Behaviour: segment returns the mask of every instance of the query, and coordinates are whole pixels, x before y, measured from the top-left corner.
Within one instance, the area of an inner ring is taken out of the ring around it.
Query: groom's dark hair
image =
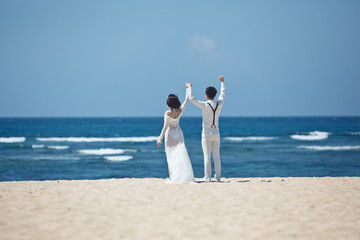
[[[178,108],[182,105],[181,104],[178,98],[175,94],[169,94],[168,97],[167,101],[166,101],[168,106],[171,108]]]
[[[216,97],[217,92],[216,88],[211,86],[206,88],[206,92],[205,92],[207,96],[211,99],[214,99],[215,95]]]

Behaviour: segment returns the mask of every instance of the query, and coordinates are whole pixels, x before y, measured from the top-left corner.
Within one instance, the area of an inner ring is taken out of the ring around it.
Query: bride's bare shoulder
[[[175,109],[175,111],[171,111],[171,110],[165,112],[165,115],[170,117],[171,118],[175,119],[176,118],[180,115],[182,111],[179,109]]]
[[[165,114],[165,116],[172,117],[173,117],[173,112],[169,110],[170,111],[166,111]]]

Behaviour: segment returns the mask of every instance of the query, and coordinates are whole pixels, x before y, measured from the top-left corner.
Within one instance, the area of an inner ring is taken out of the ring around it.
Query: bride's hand
[[[159,148],[161,146],[161,142],[158,142],[157,145]]]
[[[224,82],[224,78],[225,77],[221,76],[219,78],[221,82]]]

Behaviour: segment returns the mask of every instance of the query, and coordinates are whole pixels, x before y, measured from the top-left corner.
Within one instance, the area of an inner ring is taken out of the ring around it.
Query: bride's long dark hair
[[[166,102],[167,104],[170,108],[174,108],[176,109],[180,107],[181,105],[181,104],[178,98],[175,94],[170,94],[169,93],[168,98]]]

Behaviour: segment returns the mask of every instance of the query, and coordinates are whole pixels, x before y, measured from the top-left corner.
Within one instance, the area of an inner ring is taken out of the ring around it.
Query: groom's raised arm
[[[225,98],[225,88],[226,90],[224,82],[224,77],[222,76],[219,77],[221,84],[221,90],[220,95],[218,99],[218,101],[219,101],[223,102]]]
[[[194,96],[192,90],[192,84],[188,82],[187,81],[186,86],[188,89],[188,93],[190,101],[196,106],[200,108],[205,108],[206,106],[206,102],[200,101],[194,98]]]

